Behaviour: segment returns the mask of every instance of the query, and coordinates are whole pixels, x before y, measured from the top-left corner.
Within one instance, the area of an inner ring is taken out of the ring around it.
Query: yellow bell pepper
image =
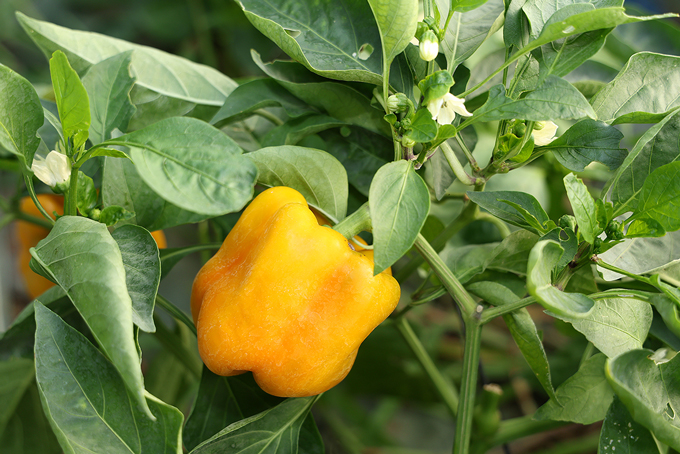
[[[216,254],[198,273],[192,288],[191,311],[197,327],[199,353],[209,369],[218,375],[229,376],[251,371],[260,387],[268,393],[282,397],[298,397],[319,394],[338,384],[349,372],[361,343],[395,308],[400,296],[400,288],[396,280],[386,271],[374,277],[372,260],[360,252],[354,251],[340,233],[320,225],[301,194],[288,187],[274,187],[263,192],[251,202]]]

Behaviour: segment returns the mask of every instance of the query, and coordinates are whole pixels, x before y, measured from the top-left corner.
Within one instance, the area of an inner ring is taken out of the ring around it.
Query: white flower
[[[458,98],[450,93],[446,93],[444,96],[432,100],[426,105],[432,115],[432,119],[437,121],[440,125],[450,124],[454,119],[456,113],[462,116],[472,116],[471,112],[468,112],[464,105],[464,99]]]
[[[550,143],[554,140],[558,127],[552,120],[547,122],[540,122],[542,127],[541,129],[535,129],[531,132],[534,139],[535,146],[542,146],[546,145]]]
[[[36,176],[44,183],[53,188],[58,185],[62,185],[70,180],[71,168],[68,157],[65,155],[53,150],[44,159],[36,154],[31,169]]]
[[[420,58],[425,61],[430,61],[434,60],[437,56],[439,52],[439,43],[437,38],[435,34],[430,30],[423,35],[422,39],[419,44],[419,48]]]

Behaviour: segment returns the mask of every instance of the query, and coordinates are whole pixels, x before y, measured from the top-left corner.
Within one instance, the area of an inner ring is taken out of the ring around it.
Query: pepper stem
[[[335,230],[342,234],[345,238],[350,239],[352,238],[362,231],[371,231],[372,229],[369,207],[368,203],[365,203],[357,210],[332,227]]]

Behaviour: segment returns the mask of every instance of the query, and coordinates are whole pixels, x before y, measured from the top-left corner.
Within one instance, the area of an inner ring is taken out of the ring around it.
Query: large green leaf
[[[480,245],[469,245],[458,247],[446,247],[441,251],[440,256],[447,266],[456,277],[460,283],[464,284],[477,274],[482,273],[485,269],[487,264],[492,261],[497,251],[498,243],[487,243]]]
[[[85,337],[40,303],[36,303],[36,376],[45,412],[65,453],[107,452],[112,453],[138,453],[147,452],[181,454],[180,434],[183,417],[180,411],[158,400],[148,393],[143,397],[154,419],[150,419],[133,403],[135,398],[125,386],[124,381],[110,362]]]
[[[485,104],[475,111],[473,116],[469,122],[488,121],[518,118],[533,121],[539,121],[559,119],[579,119],[585,117],[595,118],[595,114],[583,95],[568,82],[557,76],[552,75],[547,77],[544,83],[525,97],[515,100],[507,96],[503,85],[496,85],[490,90],[488,99]]]
[[[659,120],[659,116],[644,116],[639,113],[658,114],[664,114],[680,104],[680,57],[643,52],[632,56],[616,78],[601,90],[591,101],[599,120],[609,123],[618,124],[618,123],[655,122]]]
[[[93,144],[98,144],[110,138],[113,130],[126,131],[129,123],[136,110],[130,99],[130,92],[135,82],[135,78],[130,73],[130,68],[133,51],[126,51],[101,61],[90,68],[82,81],[90,99],[91,121],[89,132],[89,137]]]
[[[536,411],[533,419],[542,420],[548,420],[569,421],[584,424],[591,424],[601,420],[605,417],[614,395],[605,375],[604,368],[607,357],[602,354],[596,354],[584,362],[578,371],[556,389],[556,399],[551,399]]]
[[[619,298],[610,298],[597,301],[592,311],[583,318],[575,318],[563,316],[557,317],[572,324],[575,329],[583,334],[597,348],[609,358],[613,358],[628,351],[641,348],[646,338],[652,322],[653,312],[649,304],[640,300]]]
[[[341,163],[330,154],[316,149],[293,146],[280,146],[260,149],[247,155],[255,163],[259,172],[258,183],[268,186],[286,186],[294,188],[303,194],[310,205],[314,206],[330,216],[337,221],[342,219],[346,216],[348,191],[347,174]]]
[[[619,144],[624,135],[619,130],[612,126],[590,119],[586,119],[578,122],[571,127],[558,138],[542,148],[550,150],[559,162],[572,171],[579,172],[592,162],[597,161],[603,163],[612,170],[618,169],[628,154],[628,150],[621,148]]]
[[[497,191],[481,192],[469,191],[465,193],[472,201],[488,211],[493,215],[509,223],[542,235],[547,230],[547,226],[550,220],[547,214],[540,204],[534,197],[527,193],[512,191]]]
[[[418,10],[418,0],[367,0],[370,6],[376,19],[382,42],[383,56],[383,62],[390,65],[394,58],[404,50],[415,35],[417,22]]]
[[[648,350],[634,350],[607,361],[606,369],[607,378],[617,394],[628,410],[635,421],[650,430],[658,440],[676,450],[680,450],[680,421],[678,417],[678,410],[680,406],[680,356],[676,356],[668,362],[657,363],[652,356],[652,352]]]
[[[219,432],[214,436],[198,446],[191,452],[197,454],[234,454],[246,451],[254,453],[274,453],[285,454],[298,452],[298,446],[302,427],[311,408],[319,396],[296,398],[287,399],[275,407],[248,418],[232,424]]]
[[[219,126],[244,119],[253,114],[256,110],[267,107],[283,107],[289,117],[298,117],[312,111],[309,106],[294,96],[273,79],[256,79],[239,86],[229,95],[226,102],[210,121],[210,123]]]
[[[118,245],[122,256],[128,292],[132,301],[132,318],[134,323],[146,332],[154,332],[155,328],[153,320],[153,314],[156,295],[160,281],[161,269],[159,250],[155,240],[144,228],[134,225],[125,225],[113,231],[112,236]]]
[[[236,87],[236,83],[215,69],[148,47],[134,44],[118,39],[94,33],[74,30],[34,19],[17,12],[17,19],[29,35],[47,56],[59,48],[66,54],[75,70],[80,74],[84,73],[93,65],[122,52],[133,50],[131,66],[132,71],[137,79],[136,84],[158,94],[199,104],[214,106],[221,106],[229,93]]]
[[[373,227],[375,268],[373,273],[378,274],[392,265],[411,248],[424,224],[429,212],[430,202],[429,192],[425,183],[415,171],[411,163],[407,161],[402,160],[387,164],[379,169],[370,185],[369,200],[371,218]]]
[[[50,71],[55,98],[63,131],[65,138],[73,140],[73,146],[76,151],[88,140],[91,118],[88,94],[77,73],[71,66],[65,54],[57,49],[50,59]]]
[[[662,166],[653,171],[646,179],[640,191],[638,206],[630,219],[643,220],[650,219],[657,222],[667,231],[675,231],[680,229],[680,162],[676,161]]]
[[[368,2],[357,0],[342,0],[321,3],[313,0],[241,0],[240,3],[247,17],[256,28],[273,41],[291,57],[313,71],[326,77],[334,79],[366,82],[378,85],[382,85],[382,61],[380,33]]]
[[[391,138],[391,133],[389,125],[384,119],[384,111],[380,110],[371,104],[371,98],[358,90],[357,87],[342,83],[329,81],[314,74],[297,62],[277,61],[266,64],[262,62],[259,55],[254,51],[250,52],[257,65],[268,75],[273,78],[288,91],[304,102],[338,120],[359,126],[384,135]]]
[[[538,240],[539,237],[535,234],[525,230],[517,230],[509,235],[499,244],[492,260],[487,264],[486,268],[501,271],[514,273],[520,275],[526,275],[528,258],[531,250]]]
[[[531,37],[535,39],[539,36],[546,26],[556,21],[556,19],[563,20],[569,16],[556,14],[566,9],[568,12],[575,4],[582,7],[587,6],[590,10],[598,8],[617,7],[623,6],[623,0],[579,0],[578,2],[573,0],[533,0],[524,2],[521,6],[522,10],[526,16],[531,28]]]
[[[657,444],[648,430],[634,421],[626,408],[619,398],[616,395],[605,417],[600,435],[599,448],[599,453],[628,454],[660,454]]]
[[[578,231],[582,238],[589,243],[593,244],[595,239],[601,232],[596,214],[596,210],[595,201],[584,183],[571,172],[563,179],[567,195],[572,207],[573,212],[577,222],[578,227]]]
[[[637,238],[627,239],[623,242],[598,255],[605,262],[635,274],[647,274],[657,271],[674,263],[680,259],[678,252],[680,245],[680,232],[671,232],[660,238]],[[618,273],[598,268],[605,280],[613,280],[623,277]]]
[[[537,243],[530,253],[527,272],[527,288],[530,294],[544,307],[559,316],[566,316],[572,318],[584,318],[593,310],[594,302],[588,296],[578,293],[566,293],[552,285],[552,271],[565,251],[557,242],[550,240],[544,240]]]
[[[542,341],[534,322],[526,308],[522,308],[502,316],[515,342],[543,388],[551,399],[556,399],[555,391],[552,384],[550,367]],[[487,302],[496,306],[500,306],[518,301],[520,298],[508,288],[496,282],[483,281],[471,284],[468,289]]]
[[[16,155],[25,166],[30,170],[35,152],[40,144],[40,139],[37,135],[38,130],[44,123],[43,109],[36,91],[30,83],[24,78],[4,65],[0,64],[0,147],[1,147]]]
[[[129,222],[139,225],[150,231],[162,229],[184,224],[195,223],[205,219],[210,216],[195,213],[179,208],[162,198],[146,184],[137,171],[134,164],[130,160],[106,157],[104,161],[102,183],[102,198],[105,207],[112,206],[120,206],[136,214]]]
[[[171,203],[185,210],[208,215],[219,215],[240,210],[251,199],[257,171],[253,163],[247,158],[241,155],[241,149],[225,134],[206,123],[196,119],[184,117],[166,119],[138,131],[104,142],[109,145],[121,145],[127,147],[131,158],[145,183],[159,195]]]
[[[24,393],[33,381],[35,374],[35,369],[33,360],[28,358],[12,358],[8,360],[0,362],[0,376],[4,377],[0,385],[0,435],[4,432],[8,422],[14,414],[17,407]]]
[[[454,12],[440,46],[446,57],[449,70],[453,70],[461,63],[468,59],[479,47],[483,42],[497,31],[502,25],[504,6],[502,0],[489,0],[481,6],[469,12]],[[442,15],[442,23],[446,19],[451,0],[438,0],[437,4]]]
[[[31,255],[40,265],[66,292],[90,328],[94,337],[120,374],[138,405],[148,412],[143,392],[143,379],[133,333],[132,312],[132,303],[127,290],[125,271],[120,250],[104,224],[83,217],[65,216],[59,218],[47,237],[31,250]]]
[[[325,115],[313,115],[309,115],[290,119],[281,125],[274,128],[267,132],[261,141],[262,146],[266,147],[284,145],[295,145],[307,137],[330,129],[334,129],[343,126],[348,126],[347,123]]]

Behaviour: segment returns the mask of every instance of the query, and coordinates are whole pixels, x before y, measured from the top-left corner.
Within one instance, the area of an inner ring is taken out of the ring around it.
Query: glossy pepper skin
[[[31,258],[29,249],[36,246],[39,241],[48,236],[49,230],[29,222],[23,221],[17,221],[16,232],[19,245],[18,258],[19,271],[24,280],[27,294],[31,299],[35,299],[55,284],[31,270],[29,265]],[[64,198],[60,195],[52,194],[38,194],[37,197],[40,203],[51,216],[56,212],[59,216],[63,215]],[[24,197],[20,202],[20,210],[25,213],[42,219],[42,215],[30,197]],[[151,233],[159,248],[167,248],[167,241],[164,232],[159,230]]]
[[[261,388],[268,393],[282,397],[298,397],[319,394],[339,383],[349,372],[361,343],[396,307],[400,294],[399,284],[388,272],[373,276],[373,261],[351,247],[340,233],[320,225],[301,194],[288,187],[276,187],[264,191],[251,202],[216,254],[198,273],[192,288],[191,309],[197,327],[199,353],[209,369],[219,375],[228,376],[250,371]]]

